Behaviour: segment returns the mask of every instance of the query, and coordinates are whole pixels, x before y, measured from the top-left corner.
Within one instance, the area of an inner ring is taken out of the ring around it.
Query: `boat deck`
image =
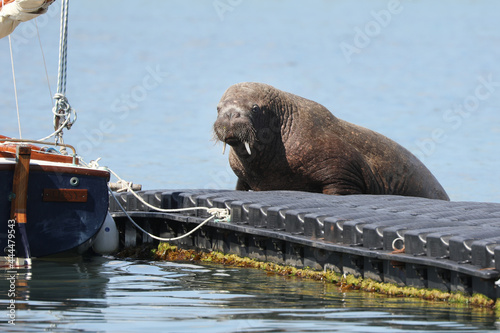
[[[217,251],[300,268],[325,269],[400,285],[439,289],[445,291],[461,291],[467,294],[479,293],[494,299],[499,297],[496,282],[500,277],[500,260],[494,260],[500,253],[500,203],[452,202],[411,197],[376,195],[331,196],[322,194],[288,191],[248,192],[221,190],[192,190],[159,190],[138,192],[145,201],[158,207],[173,208],[204,206],[230,209],[231,215],[229,222],[211,221],[188,237],[172,242],[180,247]],[[208,217],[206,211],[183,213],[156,213],[127,192],[116,195],[120,203],[141,227],[159,237],[177,237],[189,231]],[[118,226],[122,248],[154,241],[148,235],[138,231],[127,219],[114,200],[110,198],[110,211]]]

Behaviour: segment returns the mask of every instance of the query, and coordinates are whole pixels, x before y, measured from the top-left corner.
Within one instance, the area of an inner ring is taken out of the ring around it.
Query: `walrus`
[[[227,144],[231,146],[229,157],[230,165],[237,177],[236,189],[260,191],[271,190],[296,190],[336,195],[365,194],[379,194],[398,195],[448,200],[448,195],[437,180],[421,161],[405,148],[383,135],[368,129],[337,118],[327,108],[311,100],[277,89],[272,86],[261,83],[246,82],[233,85],[226,90],[217,106],[218,115],[213,127],[215,140],[223,141],[223,154]]]

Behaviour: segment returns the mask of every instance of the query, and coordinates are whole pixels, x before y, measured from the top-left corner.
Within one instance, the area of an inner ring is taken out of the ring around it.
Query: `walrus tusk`
[[[248,142],[244,142],[245,147],[249,155],[251,155],[251,152],[250,147]]]
[[[224,155],[225,154],[226,144],[224,141],[223,145],[223,149],[222,154]]]

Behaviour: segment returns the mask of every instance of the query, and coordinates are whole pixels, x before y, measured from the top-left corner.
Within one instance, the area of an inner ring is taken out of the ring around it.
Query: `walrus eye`
[[[252,107],[252,112],[257,113],[255,112],[259,112],[260,108],[257,104],[254,104]]]

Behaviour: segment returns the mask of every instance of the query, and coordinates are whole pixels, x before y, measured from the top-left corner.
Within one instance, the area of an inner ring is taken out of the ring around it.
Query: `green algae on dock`
[[[171,261],[211,263],[243,268],[250,268],[263,270],[270,274],[314,280],[336,285],[342,293],[351,290],[358,290],[397,297],[417,298],[432,301],[438,301],[469,306],[500,310],[495,301],[481,294],[476,294],[468,296],[461,292],[445,292],[435,289],[429,289],[404,286],[398,286],[392,283],[386,283],[349,275],[343,275],[330,270],[319,271],[308,268],[301,269],[239,256],[232,254],[226,254],[216,251],[207,252],[190,249],[183,249],[168,243],[160,243],[158,247],[146,246],[130,248],[120,253],[119,257],[131,257],[154,260]]]

